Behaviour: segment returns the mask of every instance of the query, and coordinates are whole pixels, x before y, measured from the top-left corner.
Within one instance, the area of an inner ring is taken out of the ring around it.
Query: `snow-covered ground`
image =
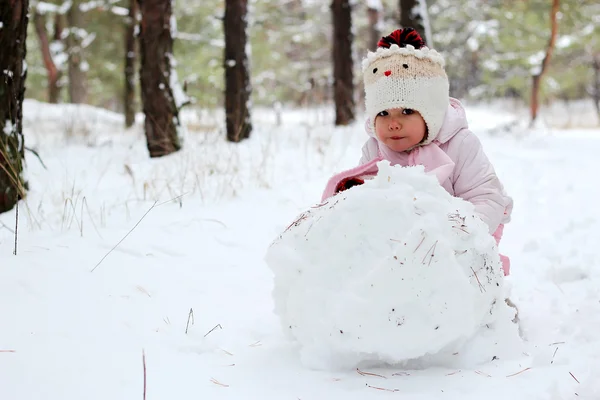
[[[0,400],[143,399],[145,386],[146,399],[206,398],[241,399],[409,398],[415,399],[600,399],[600,336],[600,255],[596,247],[600,241],[600,189],[594,177],[600,168],[600,130],[562,131],[541,130],[515,135],[496,128],[511,120],[511,115],[491,106],[467,107],[471,127],[478,135],[515,202],[513,222],[506,228],[501,250],[512,258],[511,299],[517,303],[526,350],[519,359],[504,360],[502,354],[475,369],[409,369],[398,367],[328,372],[309,370],[301,364],[297,347],[286,340],[273,310],[273,276],[263,260],[269,244],[299,213],[317,202],[329,174],[356,163],[364,135],[362,122],[343,130],[329,127],[330,114],[320,109],[284,111],[282,126],[276,126],[273,112],[257,110],[252,140],[237,146],[223,142],[219,115],[188,112],[185,151],[162,159],[149,160],[140,127],[124,132],[119,116],[89,108],[55,107],[30,101],[25,106],[26,145],[38,151],[47,170],[31,152],[27,152],[27,176],[31,189],[28,199],[19,206],[18,247],[14,257],[15,211],[0,215]]]

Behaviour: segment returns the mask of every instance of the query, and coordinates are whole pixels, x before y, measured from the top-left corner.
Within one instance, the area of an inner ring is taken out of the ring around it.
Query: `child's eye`
[[[379,116],[383,116],[381,117],[389,115],[389,113],[385,110],[380,112],[376,115]]]
[[[414,113],[414,110],[410,109],[403,109],[403,114],[406,115],[410,115]]]

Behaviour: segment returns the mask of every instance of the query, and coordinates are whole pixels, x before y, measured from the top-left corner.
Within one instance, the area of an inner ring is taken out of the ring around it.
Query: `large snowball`
[[[275,277],[274,290],[275,312],[280,316],[284,329],[300,344],[302,360],[308,366],[319,368],[353,367],[364,361],[380,361],[394,363],[442,353],[451,354],[458,349],[482,327],[496,320],[498,307],[504,307],[502,270],[496,245],[485,224],[475,214],[471,204],[449,195],[433,177],[425,174],[422,167],[392,167],[386,162],[380,162],[378,176],[362,185],[341,193],[305,212],[273,242],[265,258]]]

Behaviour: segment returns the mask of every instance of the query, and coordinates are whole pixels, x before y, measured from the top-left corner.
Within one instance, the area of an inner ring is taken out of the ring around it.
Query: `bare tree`
[[[600,124],[600,53],[599,53],[592,56],[592,62],[594,73],[593,83],[592,96],[596,110],[599,124]]]
[[[136,50],[135,29],[137,25],[138,5],[136,0],[129,0],[129,12],[127,20],[126,18],[125,41],[125,66],[124,70],[125,78],[124,102],[125,114],[125,123],[126,127],[131,127],[135,122],[136,103],[135,88],[135,72]]]
[[[145,131],[150,157],[161,157],[180,150],[181,146],[178,134],[179,121],[178,116],[179,110],[173,90],[175,85],[172,78],[173,48],[173,39],[171,31],[172,2],[168,0],[139,0],[141,19],[139,39],[141,60],[140,73],[141,93],[143,109],[145,116]]]
[[[531,123],[532,127],[538,115],[539,103],[539,91],[542,78],[548,67],[555,45],[558,29],[558,21],[557,17],[560,7],[560,0],[553,0],[550,16],[551,25],[549,42],[546,49],[546,53],[542,62],[539,72],[533,75],[532,80],[532,90],[530,107]]]
[[[367,9],[369,24],[369,44],[368,46],[371,51],[375,51],[377,49],[377,45],[381,37],[380,25],[381,13],[383,8],[381,0],[367,2]]]
[[[225,7],[224,23],[225,43],[224,64],[225,74],[225,106],[226,118],[227,140],[237,142],[250,137],[252,128],[249,102],[252,90],[250,82],[248,56],[246,52],[247,36],[247,0],[225,0]]]
[[[428,47],[433,47],[433,42],[431,29],[427,9],[426,0],[400,0],[399,6],[400,10],[400,25],[404,28],[413,28],[421,34],[425,41]]]
[[[37,34],[43,61],[45,67],[47,72],[47,77],[48,99],[49,103],[59,103],[60,91],[59,81],[62,75],[62,71],[57,66],[54,60],[50,47],[51,41],[46,29],[46,15],[40,12],[36,9],[33,14],[33,18],[35,29]],[[55,21],[54,27],[55,29],[53,40],[55,42],[59,40],[62,31],[61,16],[58,12],[54,15]]]
[[[67,21],[69,32],[67,37],[68,59],[69,93],[70,103],[85,103],[87,99],[87,94],[86,73],[84,69],[84,55],[82,42],[83,36],[83,13],[80,7],[81,0],[73,0],[71,5],[67,13]]]
[[[333,57],[334,81],[333,83],[336,114],[335,121],[336,126],[349,124],[355,120],[354,85],[353,78],[353,69],[352,46],[353,39],[352,28],[352,17],[350,0],[333,0],[331,4],[331,11],[333,22]]]
[[[29,4],[29,0],[12,0],[0,2],[0,213],[5,212],[13,208],[19,199],[25,196],[26,184],[23,178],[24,148],[24,140],[22,132],[22,105],[24,96],[27,71],[24,63],[26,56],[26,44]]]

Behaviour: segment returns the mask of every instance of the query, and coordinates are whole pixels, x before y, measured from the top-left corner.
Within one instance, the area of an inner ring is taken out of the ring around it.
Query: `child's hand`
[[[335,193],[337,193],[351,188],[352,187],[356,186],[361,185],[364,183],[364,179],[362,179],[358,177],[351,177],[349,178],[343,179],[343,180],[339,182],[336,188]]]

